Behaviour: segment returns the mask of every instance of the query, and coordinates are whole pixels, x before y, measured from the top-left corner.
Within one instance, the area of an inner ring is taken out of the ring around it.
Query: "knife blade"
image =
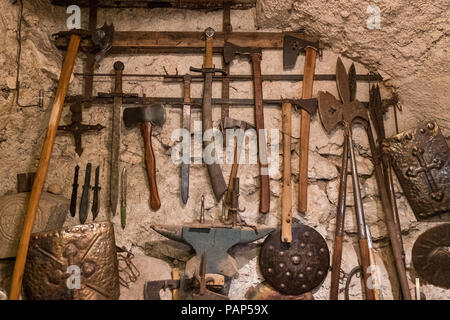
[[[86,167],[85,178],[80,204],[79,214],[80,224],[84,224],[86,220],[88,215],[88,211],[91,185],[90,187],[91,171],[91,167],[92,167],[91,163],[88,163]]]
[[[95,184],[93,188],[92,188],[94,193],[93,194],[93,202],[91,211],[92,211],[93,216],[93,220],[95,220],[98,215],[99,211],[99,192],[101,189],[101,187],[99,185],[99,167],[100,169],[99,165],[96,169],[95,174]]]
[[[72,217],[75,217],[76,213],[77,192],[78,188],[78,184],[79,166],[77,165],[76,164],[74,178],[72,186],[73,188],[71,197],[70,208],[70,213]]]

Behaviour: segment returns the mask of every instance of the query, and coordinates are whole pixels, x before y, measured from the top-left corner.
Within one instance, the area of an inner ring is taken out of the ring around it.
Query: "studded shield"
[[[292,228],[292,241],[289,245],[280,241],[281,235],[281,230],[275,231],[267,237],[262,246],[259,258],[259,263],[261,271],[266,281],[274,288],[282,293],[292,295],[299,295],[303,293],[308,292],[320,285],[326,276],[330,265],[329,250],[327,244],[322,236],[314,229],[305,225],[297,225]]]
[[[446,223],[432,228],[420,235],[414,244],[412,251],[412,259],[414,267],[417,273],[421,278],[434,285],[450,289],[450,283],[450,224]]]

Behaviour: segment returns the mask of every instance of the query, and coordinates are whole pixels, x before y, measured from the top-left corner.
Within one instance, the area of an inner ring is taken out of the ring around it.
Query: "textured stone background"
[[[449,90],[449,3],[445,1],[355,1],[299,1],[261,0],[254,10],[233,11],[231,18],[234,31],[249,31],[302,30],[320,37],[329,48],[324,51],[323,61],[317,61],[316,73],[334,73],[336,58],[341,54],[347,69],[354,60],[358,73],[366,73],[370,70],[379,71],[386,80],[382,86],[383,99],[397,93],[404,110],[399,115],[400,130],[407,129],[426,119],[436,119],[446,136],[450,136]],[[21,69],[21,104],[36,103],[39,89],[45,92],[44,108],[19,108],[15,103],[16,48],[17,8],[11,1],[1,0],[0,5],[0,140],[0,195],[15,189],[17,173],[33,171],[37,166],[63,56],[52,44],[51,34],[65,29],[66,8],[50,6],[48,0],[25,1]],[[168,120],[163,128],[154,130],[153,141],[158,166],[157,177],[162,203],[161,209],[153,213],[149,208],[148,185],[144,170],[142,139],[138,130],[122,130],[121,166],[128,168],[128,218],[126,230],[121,230],[119,216],[113,218],[118,246],[133,247],[141,277],[128,290],[123,288],[121,299],[140,299],[145,280],[167,279],[170,275],[171,260],[154,258],[157,254],[175,256],[184,263],[190,253],[168,246],[166,254],[162,245],[155,249],[154,242],[163,240],[149,228],[153,224],[180,224],[193,221],[199,213],[201,195],[205,195],[207,219],[219,219],[222,205],[215,202],[204,165],[191,166],[191,189],[188,204],[183,207],[179,194],[179,168],[169,159],[175,142],[171,140],[171,132],[181,124],[180,110],[168,108]],[[313,116],[311,126],[308,213],[302,217],[293,209],[296,219],[317,229],[326,239],[331,249],[334,230],[342,136],[342,130],[326,135],[317,116]],[[83,112],[83,122],[91,124],[99,123],[108,127],[100,133],[83,136],[84,152],[80,158],[75,152],[72,137],[61,135],[56,138],[46,184],[61,184],[65,197],[70,197],[74,166],[81,166],[79,184],[83,182],[86,162],[100,167],[101,207],[98,220],[109,218],[107,209],[111,108],[107,106],[96,106]],[[382,288],[385,299],[397,298],[398,292],[383,214],[379,200],[366,136],[362,128],[356,128],[354,135],[366,217],[374,239],[378,263],[382,270],[383,280]],[[149,10],[99,10],[99,25],[113,20],[116,30],[182,30],[201,31],[210,26],[220,31],[222,25],[221,12],[153,9]],[[106,57],[97,72],[111,72],[114,61],[122,60],[128,73],[187,73],[190,66],[201,66],[202,57],[195,55],[143,55]],[[248,288],[259,283],[262,279],[257,267],[258,248],[254,246],[241,246],[231,251],[237,259],[241,274],[231,283],[230,298],[243,299]],[[241,206],[247,209],[241,216],[250,224],[256,223],[258,216],[259,183],[256,165],[241,165],[239,172],[241,183]],[[418,235],[434,223],[418,223],[401,191],[397,185],[397,197],[403,231],[409,276],[413,288],[414,271],[411,265],[411,248]],[[164,83],[155,79],[125,78],[124,92],[150,96],[183,96],[180,83]],[[357,263],[357,243],[352,190],[349,182],[343,262],[343,270],[348,273]],[[264,82],[264,98],[300,97],[301,83]],[[268,226],[278,227],[280,213],[281,175],[279,171],[271,177],[271,211],[266,220]],[[265,74],[282,73],[282,51],[268,50],[263,52],[262,69]],[[367,5],[377,4],[381,9],[381,30],[366,29]],[[298,139],[292,139],[292,177],[295,209],[298,175]],[[277,130],[281,125],[281,109],[265,108],[265,127]],[[231,83],[231,97],[252,98],[251,82]],[[429,299],[449,299],[450,291],[424,284],[423,290]],[[253,122],[252,108],[230,109],[230,116]],[[113,84],[112,78],[96,78],[95,92],[111,92]],[[233,74],[250,74],[250,65],[245,61],[235,61],[230,68]],[[325,89],[337,95],[335,82],[315,82],[314,92]],[[82,94],[82,84],[80,77],[73,77],[68,94]],[[328,299],[329,277],[315,294],[315,299]],[[368,84],[358,83],[358,100],[368,101]],[[387,135],[394,133],[392,110],[386,116]],[[293,114],[293,137],[299,136],[299,116]],[[201,97],[202,85],[198,82],[192,86],[192,97]],[[303,73],[304,58],[300,57],[294,70],[285,73]],[[361,298],[360,287],[356,282],[351,288],[352,299]],[[66,106],[60,123],[70,123],[70,112]],[[80,54],[75,69],[76,73],[82,71],[84,55]],[[220,83],[215,83],[213,96],[220,97]],[[222,166],[227,181],[231,165]],[[82,25],[87,27],[87,12],[83,10]],[[214,121],[220,119],[220,108],[215,108]],[[72,225],[79,221],[69,217],[65,224]],[[200,120],[200,114],[193,111],[193,120]],[[218,56],[213,59],[217,67],[222,64]],[[9,270],[10,266],[0,263],[0,268]]]

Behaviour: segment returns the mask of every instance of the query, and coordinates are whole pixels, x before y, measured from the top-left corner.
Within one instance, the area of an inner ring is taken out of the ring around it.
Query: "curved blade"
[[[347,72],[346,73],[345,67],[341,59],[338,56],[336,67],[336,79],[338,91],[340,96],[343,103],[346,104],[350,102],[350,89]]]
[[[320,91],[318,94],[318,107],[321,120],[323,126],[327,132],[331,132],[337,124],[339,124],[343,119],[343,107],[342,103],[335,98],[332,94],[328,92],[324,92]]]

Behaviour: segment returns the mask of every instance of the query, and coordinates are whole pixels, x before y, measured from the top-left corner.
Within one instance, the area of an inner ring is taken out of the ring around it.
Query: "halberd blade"
[[[350,102],[350,89],[347,72],[346,73],[345,67],[340,57],[338,57],[336,67],[336,79],[338,91],[340,96],[343,103],[344,104],[346,104]]]

